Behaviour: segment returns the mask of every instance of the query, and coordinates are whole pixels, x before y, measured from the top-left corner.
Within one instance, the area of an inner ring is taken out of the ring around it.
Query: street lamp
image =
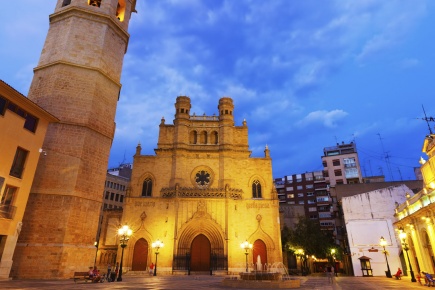
[[[159,249],[163,247],[164,245],[165,244],[158,239],[157,241],[152,243],[152,248],[155,249],[155,264],[153,276],[156,276],[157,268],[157,256],[159,253]]]
[[[246,240],[245,242],[241,243],[241,248],[245,250],[246,264],[246,272],[248,272],[248,254],[249,254],[248,252],[251,248],[252,250],[253,245],[251,244]]]
[[[95,248],[96,246],[96,251],[94,261],[94,269],[96,266],[96,262],[98,250],[98,243],[96,240],[94,243]]]
[[[332,265],[334,268],[335,276],[339,276],[338,275],[337,271],[335,271],[336,267],[335,261],[335,257],[336,249],[332,248],[331,251],[331,261]]]
[[[405,240],[405,239],[407,236],[408,235],[404,232],[403,228],[399,228],[400,232],[399,236],[402,242],[403,250],[405,250],[407,255],[408,262],[410,269],[411,278],[411,282],[416,282],[416,279],[415,279],[411,263],[410,262],[408,251],[409,249],[408,245]]]
[[[304,277],[304,271],[303,266],[302,259],[304,255],[304,251],[303,249],[299,249],[297,250],[296,251],[296,255],[300,257],[301,271],[301,273]]]
[[[121,259],[119,273],[117,280],[118,282],[121,281],[122,281],[122,273],[123,259],[124,249],[127,245],[127,243],[129,239],[132,234],[132,230],[127,226],[129,225],[125,225],[118,229],[118,235],[120,238],[120,245],[122,249]]]
[[[388,243],[387,242],[383,237],[382,235],[380,239],[380,244],[383,248],[383,252],[385,256],[385,258],[387,265],[386,277],[391,278],[392,278],[392,277],[388,261],[387,256],[387,252],[385,247]]]

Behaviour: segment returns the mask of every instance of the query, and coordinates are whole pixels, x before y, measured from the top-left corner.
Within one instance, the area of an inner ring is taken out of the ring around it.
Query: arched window
[[[125,1],[121,0],[119,1],[118,2],[116,14],[117,19],[121,21],[121,23],[124,19],[125,13]]]
[[[254,182],[252,184],[252,194],[253,198],[262,198],[261,185],[261,184],[258,180],[254,180]]]
[[[92,6],[99,7],[100,7],[101,3],[101,0],[89,0],[88,4]]]
[[[69,5],[71,2],[71,0],[63,0],[62,7]]]
[[[202,131],[200,134],[199,139],[199,143],[202,144],[207,144],[207,133],[206,131]]]
[[[213,133],[212,131],[211,138],[211,144],[218,144],[218,134],[215,130]]]
[[[146,178],[143,183],[142,193],[142,197],[151,197],[152,193],[152,180],[150,178]]]
[[[190,141],[190,144],[197,144],[197,133],[196,131],[192,131],[190,134],[190,139],[189,137]]]

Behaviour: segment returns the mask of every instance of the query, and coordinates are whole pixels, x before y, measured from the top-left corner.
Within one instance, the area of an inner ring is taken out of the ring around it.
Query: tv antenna
[[[380,134],[381,133],[377,133],[377,134],[379,137],[383,153],[387,167],[388,171],[390,175],[391,181],[394,181],[393,176],[391,168],[389,159],[390,157],[387,151],[386,153],[384,147],[382,140],[383,139]]]
[[[435,118],[433,117],[427,117],[423,104],[422,107],[424,114],[425,117],[421,119],[425,120],[428,126],[429,131],[432,136],[433,133],[431,129],[429,122],[435,122]]]

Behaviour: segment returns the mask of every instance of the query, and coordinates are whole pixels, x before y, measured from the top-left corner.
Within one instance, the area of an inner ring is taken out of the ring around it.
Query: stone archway
[[[209,271],[210,269],[211,244],[208,238],[204,234],[200,234],[193,239],[191,246],[191,262],[190,267],[192,271]]]
[[[259,268],[257,268],[257,262],[261,261],[262,268],[264,271],[264,266],[267,262],[267,250],[266,245],[262,240],[258,239],[254,242],[253,247],[253,253],[252,258],[256,269],[259,270]]]
[[[138,240],[137,241],[134,246],[133,256],[132,267],[132,271],[146,271],[147,267],[148,253],[148,242],[143,238],[142,238]]]

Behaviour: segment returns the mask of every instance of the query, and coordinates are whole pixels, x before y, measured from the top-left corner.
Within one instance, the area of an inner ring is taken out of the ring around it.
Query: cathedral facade
[[[134,159],[132,177],[125,203],[121,224],[127,224],[133,232],[124,253],[124,266],[131,271],[145,271],[157,257],[156,252],[151,245],[158,240],[165,245],[158,250],[158,272],[173,273],[178,271],[185,272],[210,271],[223,273],[244,271],[246,266],[265,269],[275,263],[282,262],[282,255],[279,216],[279,203],[272,176],[272,162],[267,145],[262,158],[251,157],[248,141],[248,128],[245,120],[241,126],[234,126],[234,107],[232,99],[227,97],[221,98],[218,105],[219,115],[207,116],[190,115],[190,98],[181,95],[175,102],[175,118],[172,124],[167,124],[161,119],[158,143],[154,155],[141,155],[141,145],[138,145]],[[119,220],[115,218],[106,220],[106,231],[101,238],[102,245],[114,243]],[[246,241],[253,245],[252,249],[244,251],[240,244]],[[120,247],[117,256],[121,257]]]

